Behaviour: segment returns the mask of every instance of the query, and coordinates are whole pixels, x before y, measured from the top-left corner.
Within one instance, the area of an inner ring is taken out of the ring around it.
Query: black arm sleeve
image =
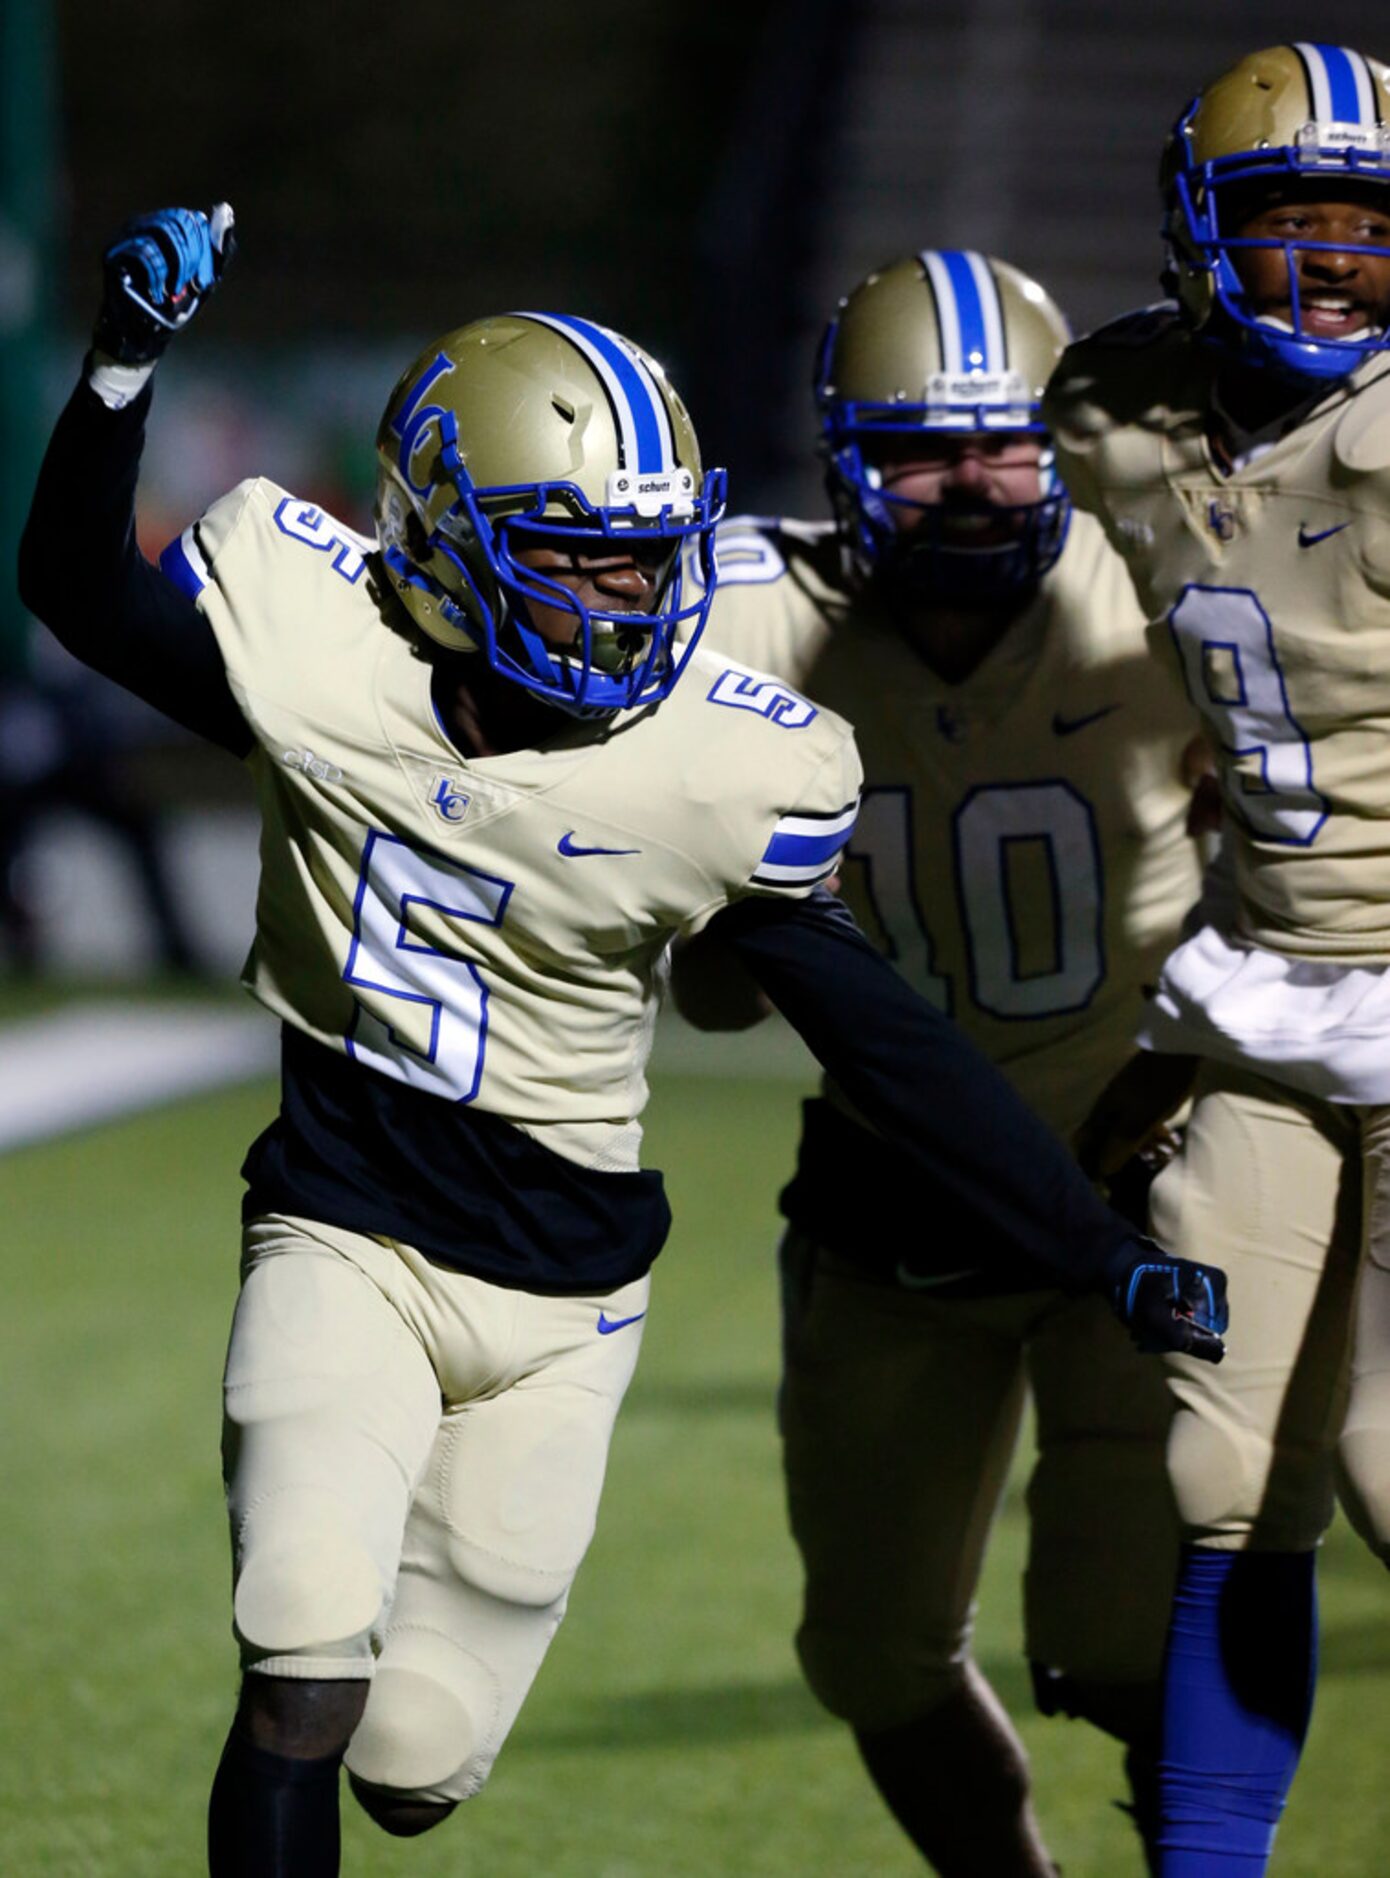
[[[80,383],[57,423],[41,469],[19,556],[19,597],[75,657],[130,690],[185,727],[242,757],[254,740],[230,690],[217,638],[195,603],[141,554],[135,534],[135,491],[151,394],[149,383],[123,410],[111,411],[85,382]]]
[[[946,1190],[991,1230],[981,1237],[1001,1236],[1072,1286],[1109,1288],[1146,1247],[1133,1228],[1103,1204],[1057,1136],[1035,1114],[957,1025],[924,1002],[864,937],[843,904],[821,888],[808,900],[746,899],[720,913],[706,930],[729,945],[858,1109],[882,1135],[912,1156],[929,1184]]]

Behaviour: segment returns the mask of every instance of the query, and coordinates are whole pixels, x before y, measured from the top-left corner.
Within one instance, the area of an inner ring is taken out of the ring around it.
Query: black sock
[[[338,1788],[341,1752],[318,1759],[295,1759],[256,1748],[235,1723],[229,1734],[212,1788],[208,1822],[208,1853],[210,1878],[337,1878],[340,1867]]]

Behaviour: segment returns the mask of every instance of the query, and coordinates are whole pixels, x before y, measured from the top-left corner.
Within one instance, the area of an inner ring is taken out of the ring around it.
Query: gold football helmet
[[[1253,360],[1302,377],[1333,379],[1347,374],[1369,354],[1390,346],[1390,332],[1377,327],[1343,339],[1308,333],[1303,326],[1295,255],[1326,243],[1241,238],[1236,232],[1263,196],[1332,200],[1372,190],[1390,214],[1390,74],[1385,65],[1347,47],[1300,41],[1253,52],[1202,90],[1181,114],[1165,146],[1160,177],[1166,212],[1164,230],[1175,292],[1195,325],[1234,345]],[[1291,325],[1259,319],[1252,311],[1230,256],[1252,247],[1283,248],[1288,258],[1293,316]],[[1383,246],[1335,250],[1385,256]]]
[[[909,504],[885,491],[873,448],[888,438],[923,432],[1003,432],[1048,437],[1039,409],[1042,391],[1070,335],[1065,318],[1040,285],[1005,262],[973,251],[929,249],[874,270],[842,301],[823,338],[814,384],[828,487],[851,565],[861,579],[888,577],[934,597],[988,602],[1034,584],[1062,553],[1071,507],[1048,446],[1043,450],[1041,501],[1016,510],[1017,526],[1007,543],[969,548],[942,530],[939,505]],[[898,528],[894,511],[917,510],[911,529]]]
[[[519,313],[480,320],[444,336],[409,367],[389,399],[378,433],[377,531],[383,557],[402,602],[425,633],[452,651],[482,650],[494,670],[563,710],[589,716],[656,702],[670,691],[705,621],[715,580],[711,539],[726,499],[723,471],[702,472],[697,439],[685,408],[658,364],[624,338],[587,320],[550,313]],[[567,587],[517,560],[519,550],[540,545],[594,552],[608,544],[667,546],[654,610],[640,614],[586,608]],[[533,630],[528,601],[574,614],[574,641],[560,651]],[[683,604],[680,548],[689,541],[702,578],[697,596]]]

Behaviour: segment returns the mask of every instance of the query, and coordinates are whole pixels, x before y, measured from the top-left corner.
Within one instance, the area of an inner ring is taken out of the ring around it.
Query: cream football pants
[[[1227,1270],[1232,1317],[1226,1359],[1218,1368],[1175,1357],[1167,1364],[1178,1404],[1170,1445],[1170,1467],[1183,1524],[1194,1542],[1218,1549],[1304,1551],[1315,1547],[1330,1521],[1337,1490],[1358,1532],[1390,1561],[1390,1107],[1356,1107],[1317,1101],[1245,1072],[1211,1064],[1203,1071],[1181,1155],[1162,1173],[1153,1190],[1154,1235],[1176,1254],[1219,1264]]]
[[[1104,1299],[1042,1291],[951,1301],[871,1280],[793,1230],[784,1239],[785,1363],[781,1418],[790,1519],[805,1569],[804,1610],[796,1645],[808,1682],[826,1708],[863,1731],[897,1727],[925,1714],[950,1693],[969,1654],[980,1568],[1017,1439],[1026,1387],[1034,1392],[1039,1452],[1028,1487],[1030,1538],[1024,1602],[1029,1657],[1085,1683],[1144,1683],[1158,1676],[1177,1563],[1178,1531],[1163,1460],[1171,1410],[1160,1364],[1137,1353]]]
[[[551,1298],[498,1286],[431,1263],[411,1247],[302,1220],[268,1216],[249,1225],[225,1375],[224,1467],[233,1542],[235,1627],[246,1672],[305,1679],[373,1678],[366,1709],[348,1750],[347,1765],[363,1781],[426,1800],[461,1801],[482,1787],[564,1612],[570,1586],[593,1532],[613,1422],[638,1357],[649,1279],[592,1297]]]

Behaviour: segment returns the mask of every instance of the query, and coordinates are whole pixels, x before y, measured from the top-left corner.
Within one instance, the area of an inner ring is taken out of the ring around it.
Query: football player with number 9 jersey
[[[659,365],[595,322],[538,311],[477,320],[426,348],[390,394],[379,433],[376,541],[259,477],[217,502],[150,567],[135,546],[133,496],[156,358],[216,286],[232,248],[227,206],[138,217],[112,244],[93,352],[50,443],[21,552],[21,591],[79,655],[248,763],[263,817],[262,871],[247,988],[283,1022],[282,1109],[247,1155],[243,1276],[226,1363],[224,1452],[243,1687],[212,1793],[207,1850],[214,1878],[330,1878],[339,1865],[338,1770],[384,1830],[408,1836],[433,1826],[481,1788],[555,1630],[593,1528],[613,1420],[637,1358],[654,1260],[669,1222],[659,1174],[639,1165],[646,1060],[670,940],[714,921],[887,1131],[1015,1223],[1037,1256],[1104,1290],[1140,1336],[1221,1352],[1220,1275],[1179,1268],[1102,1207],[948,1024],[906,996],[823,888],[853,824],[860,769],[848,726],[780,685],[752,683],[695,644],[710,601],[723,472],[703,470],[691,421]],[[1012,1171],[992,1144],[1021,1135],[1029,1165]]]
[[[1172,1471],[1187,1537],[1168,1656],[1160,1870],[1170,1878],[1263,1870],[1308,1720],[1315,1653],[1313,1555],[1332,1513],[1335,1476],[1356,1529],[1390,1562],[1390,738],[1390,75],[1383,64],[1347,47],[1305,41],[1255,52],[1203,89],[1178,118],[1162,160],[1170,284],[1177,300],[1122,319],[1075,346],[1062,361],[1047,402],[1072,494],[1098,516],[1131,569],[1157,655],[1180,674],[1217,750],[1235,887],[1235,917],[1205,924],[1165,964],[1146,1039],[1155,1050],[1194,1053],[1204,1061],[1184,1151],[1154,1187],[1155,1228],[1180,1245],[1200,1243],[1231,1269],[1243,1336],[1218,1381],[1176,1360]]]
[[[1150,981],[1200,891],[1199,853],[1187,830],[1195,717],[1179,686],[1155,680],[1125,567],[1091,517],[1072,517],[1037,406],[1069,333],[1043,288],[1003,261],[966,250],[928,250],[876,270],[845,299],[825,338],[815,386],[835,525],[736,520],[718,531],[719,582],[705,641],[844,713],[855,725],[867,786],[842,868],[842,891],[861,924],[914,987],[962,1025],[1049,1125],[1069,1140],[1131,1048]],[[806,1107],[797,1174],[785,1192],[786,1363],[781,1416],[792,1522],[807,1574],[798,1653],[820,1700],[851,1725],[873,1778],[919,1850],[948,1878],[1026,1878],[1053,1870],[1028,1803],[1023,1744],[969,1653],[979,1569],[1031,1386],[1040,1451],[1031,1479],[1025,1639],[1045,1709],[1083,1715],[1124,1739],[1139,1814],[1151,1789],[1161,1653],[1178,1543],[1162,1456],[1169,1414],[1164,1388],[1089,1301],[1048,1289],[1005,1242],[986,1247],[976,1226],[863,1122],[834,1084]],[[677,995],[716,973],[707,942],[678,958]],[[913,1248],[890,1225],[897,1218],[930,1220],[931,1241]]]

